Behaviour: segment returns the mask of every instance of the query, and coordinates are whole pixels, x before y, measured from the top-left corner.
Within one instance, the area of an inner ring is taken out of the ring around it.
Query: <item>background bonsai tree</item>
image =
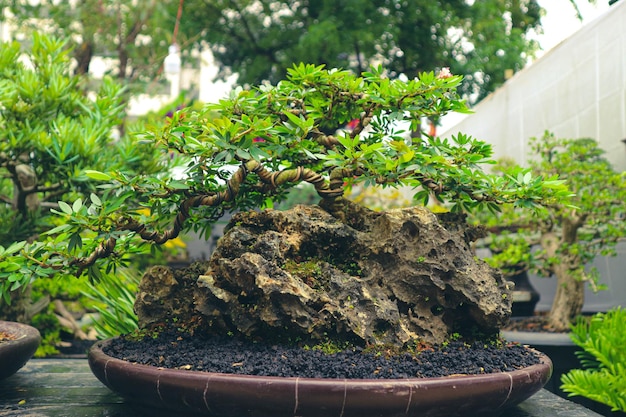
[[[462,79],[443,69],[439,74],[427,73],[407,82],[388,79],[381,67],[358,76],[351,72],[301,64],[289,70],[289,77],[275,86],[264,85],[248,90],[239,89],[227,100],[208,105],[201,111],[182,110],[176,113],[165,127],[143,134],[141,143],[158,149],[168,158],[173,154],[186,158],[187,164],[183,173],[168,172],[156,174],[125,169],[84,169],[82,173],[96,182],[101,193],[58,203],[56,226],[31,243],[22,242],[3,249],[0,254],[0,279],[11,284],[2,288],[15,289],[41,277],[62,274],[88,275],[93,280],[124,262],[127,256],[148,245],[162,244],[186,230],[205,231],[226,211],[242,211],[267,207],[282,199],[289,189],[302,182],[312,183],[321,198],[321,205],[326,212],[358,229],[358,224],[342,196],[346,187],[353,184],[383,187],[411,186],[419,203],[432,197],[451,202],[451,210],[458,213],[477,208],[496,210],[500,204],[508,202],[518,207],[540,210],[543,205],[557,204],[570,194],[557,178],[534,177],[529,171],[516,168],[507,176],[490,175],[483,171],[482,164],[491,163],[491,149],[488,144],[461,134],[449,141],[407,132],[417,130],[423,118],[438,116],[450,111],[467,111],[455,91]],[[496,303],[489,308],[499,311],[499,320],[506,316],[507,295],[497,291]],[[344,271],[359,274],[357,260],[343,263]],[[446,279],[454,276],[462,266],[451,265]],[[419,234],[412,225],[404,228],[412,238]],[[354,121],[352,130],[336,130],[350,121]],[[411,261],[428,267],[427,258]],[[248,308],[246,300],[236,303],[239,308]],[[434,303],[430,308],[433,314],[440,314]],[[204,285],[214,285],[207,274]],[[225,290],[215,291],[227,299]],[[248,313],[257,311],[249,306]]]
[[[530,162],[533,174],[546,177],[558,175],[576,195],[570,202],[550,204],[540,215],[533,216],[511,207],[503,207],[502,212],[488,220],[483,218],[493,233],[488,239],[495,254],[488,262],[497,267],[509,269],[513,271],[532,270],[545,277],[557,277],[556,293],[547,319],[547,328],[557,331],[567,331],[575,318],[581,313],[584,302],[584,288],[587,283],[595,289],[599,288],[597,272],[586,266],[597,256],[614,254],[614,245],[626,235],[626,228],[624,202],[626,198],[626,175],[614,170],[594,139],[558,139],[547,131],[543,137],[531,139],[531,146],[537,158]]]
[[[86,79],[71,75],[69,50],[65,41],[35,33],[31,49],[23,51],[19,43],[2,43],[0,49],[0,245],[13,254],[23,241],[34,242],[44,233],[60,225],[62,220],[53,213],[59,210],[58,201],[82,199],[103,194],[102,190],[84,174],[86,169],[109,171],[121,170],[131,175],[135,173],[156,174],[170,163],[168,159],[160,158],[160,151],[152,146],[139,144],[127,135],[116,140],[116,129],[123,117],[123,89],[109,78],[104,79],[98,91],[91,96],[85,91]],[[0,316],[9,320],[29,322],[38,311],[45,311],[51,301],[57,301],[54,305],[58,315],[66,314],[61,301],[73,301],[80,297],[83,287],[72,285],[75,280],[60,273],[56,280],[36,280],[34,275],[16,281],[14,277],[21,273],[17,265],[2,264],[6,271],[13,271],[13,278],[0,280]],[[59,329],[52,315],[37,318],[45,338],[52,328]],[[80,240],[75,237],[68,244],[69,249],[80,244]]]

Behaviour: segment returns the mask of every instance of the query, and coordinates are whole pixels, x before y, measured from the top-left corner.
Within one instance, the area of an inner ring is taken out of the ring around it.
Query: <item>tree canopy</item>
[[[478,100],[502,83],[506,69],[519,70],[538,46],[527,37],[529,30],[540,26],[541,9],[535,0],[489,0],[470,2],[463,0],[437,1],[415,0],[344,0],[340,1],[252,0],[185,0],[177,40],[184,53],[199,45],[210,45],[223,75],[237,71],[241,84],[258,84],[266,80],[273,83],[283,78],[295,62],[307,62],[353,70],[360,74],[374,64],[382,64],[394,75],[404,74],[411,79],[423,71],[449,66],[453,73],[466,77],[460,91]],[[27,28],[33,17],[47,19],[56,35],[73,39],[78,72],[87,72],[92,56],[99,55],[117,60],[116,76],[129,81],[154,78],[173,38],[180,1],[171,0],[134,3],[115,0],[83,0],[75,3],[42,1],[35,5],[20,0],[0,0],[0,7],[9,7],[22,28]]]
[[[538,47],[537,43],[527,37],[530,30],[540,28],[541,9],[535,0],[488,0],[471,2],[463,0],[434,1],[426,0],[345,0],[340,1],[282,0],[186,0],[186,12],[181,30],[191,35],[198,34],[210,45],[224,74],[230,70],[238,72],[240,83],[258,84],[266,79],[273,83],[282,78],[294,62],[308,62],[363,72],[371,65],[381,63],[395,76],[403,74],[410,78],[429,69],[447,67],[455,74],[463,75],[465,80],[459,91],[477,101],[502,83],[507,69],[520,70]]]
[[[539,47],[529,34],[540,30],[543,11],[536,0],[448,0],[444,1],[410,0],[177,0],[130,2],[115,0],[82,0],[75,2],[40,1],[35,4],[22,0],[0,0],[0,8],[8,7],[20,31],[33,27],[42,28],[39,19],[45,19],[56,36],[72,39],[78,72],[86,72],[93,57],[100,55],[116,61],[114,72],[119,78],[130,82],[154,80],[159,75],[168,45],[176,41],[185,57],[190,60],[196,48],[211,48],[222,76],[238,72],[240,84],[256,85],[264,81],[274,83],[283,78],[294,63],[305,62],[352,70],[358,74],[381,63],[393,77],[402,74],[411,79],[424,71],[447,67],[455,74],[465,76],[459,92],[475,103],[504,83],[506,70],[519,71]],[[576,12],[577,0],[569,0]]]
[[[139,81],[148,82],[154,80],[161,70],[161,65],[171,42],[176,14],[172,15],[170,6],[174,0],[163,1],[149,0],[137,2],[130,2],[115,0],[83,0],[72,2],[43,0],[36,2],[17,0],[0,0],[0,9],[9,8],[11,21],[16,24],[16,31],[29,40],[31,31],[41,31],[43,25],[46,32],[62,39],[67,39],[76,63],[73,71],[77,74],[87,74],[94,57],[99,56],[114,63],[111,69],[111,75],[131,86]]]

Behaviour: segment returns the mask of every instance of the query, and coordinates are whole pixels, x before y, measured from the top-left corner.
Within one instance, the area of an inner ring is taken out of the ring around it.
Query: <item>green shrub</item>
[[[99,315],[93,324],[100,339],[104,339],[124,334],[132,333],[138,326],[138,321],[133,309],[136,291],[140,281],[138,276],[130,270],[118,270],[117,273],[103,275],[100,281],[96,284],[89,283],[87,286],[86,296],[96,302],[94,306]]]
[[[594,315],[590,320],[581,316],[572,327],[571,337],[574,343],[584,350],[577,352],[583,369],[575,369],[562,376],[561,380],[562,384],[561,388],[571,396],[583,396],[611,407],[613,411],[626,411],[626,333],[623,328],[626,323],[626,311],[620,307],[607,312]]]
[[[33,242],[53,229],[66,227],[54,211],[62,210],[63,201],[99,199],[107,192],[85,176],[87,170],[111,170],[133,176],[140,173],[167,174],[176,162],[150,144],[141,143],[132,133],[134,127],[126,126],[118,137],[124,118],[124,111],[127,94],[119,83],[110,77],[105,77],[96,91],[86,92],[87,78],[72,74],[71,52],[67,40],[35,33],[30,43],[0,43],[0,254],[22,256],[17,253],[26,241]],[[89,310],[90,300],[82,295],[87,277],[77,280],[69,274],[58,274],[52,279],[39,279],[52,274],[41,274],[20,280],[24,272],[14,263],[3,263],[0,267],[12,270],[14,277],[0,277],[0,315],[1,319],[34,324],[42,334],[43,340],[41,352],[54,353],[62,328],[48,302],[58,300],[72,304],[71,310]],[[80,245],[80,236],[67,236],[69,246]],[[118,257],[116,265],[128,265],[129,258]],[[97,230],[87,230],[85,234],[96,234]],[[145,244],[141,251],[149,251]]]

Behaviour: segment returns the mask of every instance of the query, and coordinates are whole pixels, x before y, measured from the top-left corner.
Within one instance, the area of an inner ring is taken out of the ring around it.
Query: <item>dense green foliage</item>
[[[20,269],[15,263],[5,263],[6,255],[19,257],[19,248],[27,241],[35,241],[44,233],[60,225],[62,220],[53,213],[59,209],[59,200],[73,201],[101,195],[102,191],[85,174],[85,170],[122,170],[128,173],[155,173],[168,167],[173,161],[161,157],[159,150],[124,135],[117,139],[118,126],[124,116],[124,89],[109,77],[105,78],[97,91],[89,94],[85,91],[87,79],[71,74],[71,52],[66,41],[35,33],[29,41],[31,49],[25,49],[18,42],[0,44],[0,249],[3,259],[0,263],[0,268],[11,273],[11,277],[4,276],[0,281],[0,315],[3,319],[30,322],[40,330],[44,341],[38,354],[54,353],[62,328],[57,318],[61,305],[52,301],[62,301],[65,309],[83,310],[85,305],[92,303],[84,296],[86,280],[60,274],[53,279],[37,279],[39,274],[18,280]],[[73,238],[71,246],[78,241]]]
[[[38,277],[59,273],[88,274],[93,280],[125,262],[124,255],[142,250],[142,242],[161,244],[190,229],[204,231],[227,210],[258,208],[283,197],[286,191],[303,181],[313,184],[329,211],[341,211],[342,196],[347,185],[362,184],[367,187],[413,187],[419,202],[432,197],[451,202],[453,212],[485,207],[496,211],[499,204],[510,202],[522,207],[538,209],[545,204],[554,204],[570,194],[557,178],[539,178],[519,168],[506,177],[484,173],[482,164],[491,162],[492,150],[488,144],[461,134],[449,141],[407,132],[416,132],[423,118],[467,109],[454,91],[462,79],[444,71],[438,75],[431,72],[407,82],[388,79],[381,67],[358,77],[349,71],[327,70],[320,66],[302,64],[289,70],[289,78],[277,84],[234,92],[231,98],[196,111],[190,109],[177,112],[166,127],[142,134],[142,141],[168,158],[187,158],[185,173],[139,173],[122,169],[106,170],[86,169],[83,173],[99,183],[101,194],[58,203],[58,226],[33,243],[18,243],[0,251],[0,278],[16,288]],[[354,129],[335,129],[355,119]]]
[[[482,218],[496,233],[491,236],[491,248],[496,255],[488,261],[494,266],[517,271],[530,269],[545,277],[557,276],[557,292],[549,318],[551,326],[556,330],[567,331],[572,320],[582,311],[585,282],[597,288],[598,275],[586,267],[597,255],[613,255],[616,243],[626,235],[624,203],[626,199],[626,175],[613,169],[594,139],[559,139],[547,132],[543,137],[531,139],[531,146],[537,158],[530,162],[534,175],[546,177],[558,175],[576,195],[566,204],[550,204],[546,211],[536,216],[508,207],[503,207],[502,213],[489,219]],[[535,251],[531,251],[531,247],[540,247]]]
[[[584,350],[577,352],[583,368],[572,370],[561,377],[562,384],[561,388],[573,396],[577,395],[586,397],[609,406],[615,411],[626,412],[626,351],[624,347],[626,343],[626,334],[623,329],[626,322],[626,310],[618,307],[605,313],[598,313],[590,319],[581,317],[572,327],[571,339]]]
[[[0,187],[2,218],[20,220],[8,222],[1,232],[0,243],[5,245],[15,240],[26,239],[41,231],[42,216],[46,216],[59,199],[71,199],[97,191],[94,184],[85,180],[84,169],[124,169],[131,172],[153,172],[161,168],[157,153],[149,146],[142,146],[127,137],[115,141],[114,132],[123,115],[122,91],[119,85],[107,78],[93,100],[82,89],[81,78],[69,75],[70,60],[65,42],[35,34],[32,49],[27,53],[32,67],[20,59],[22,53],[19,43],[3,44],[0,53],[0,169],[3,175]]]

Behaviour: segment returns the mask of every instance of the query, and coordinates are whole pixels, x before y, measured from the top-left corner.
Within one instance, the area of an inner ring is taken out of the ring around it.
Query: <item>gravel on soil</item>
[[[456,341],[437,349],[420,351],[416,354],[405,353],[394,356],[365,352],[360,348],[354,348],[331,354],[325,353],[317,349],[305,349],[244,341],[231,337],[194,337],[184,334],[174,334],[165,332],[156,338],[147,337],[139,341],[122,338],[115,339],[103,350],[107,355],[120,359],[141,364],[163,367],[222,373],[267,376],[321,378],[374,379],[395,379],[425,377],[438,377],[461,374],[481,374],[511,371],[539,363],[540,359],[536,353],[520,345],[508,345],[501,347],[480,343],[466,344]]]

